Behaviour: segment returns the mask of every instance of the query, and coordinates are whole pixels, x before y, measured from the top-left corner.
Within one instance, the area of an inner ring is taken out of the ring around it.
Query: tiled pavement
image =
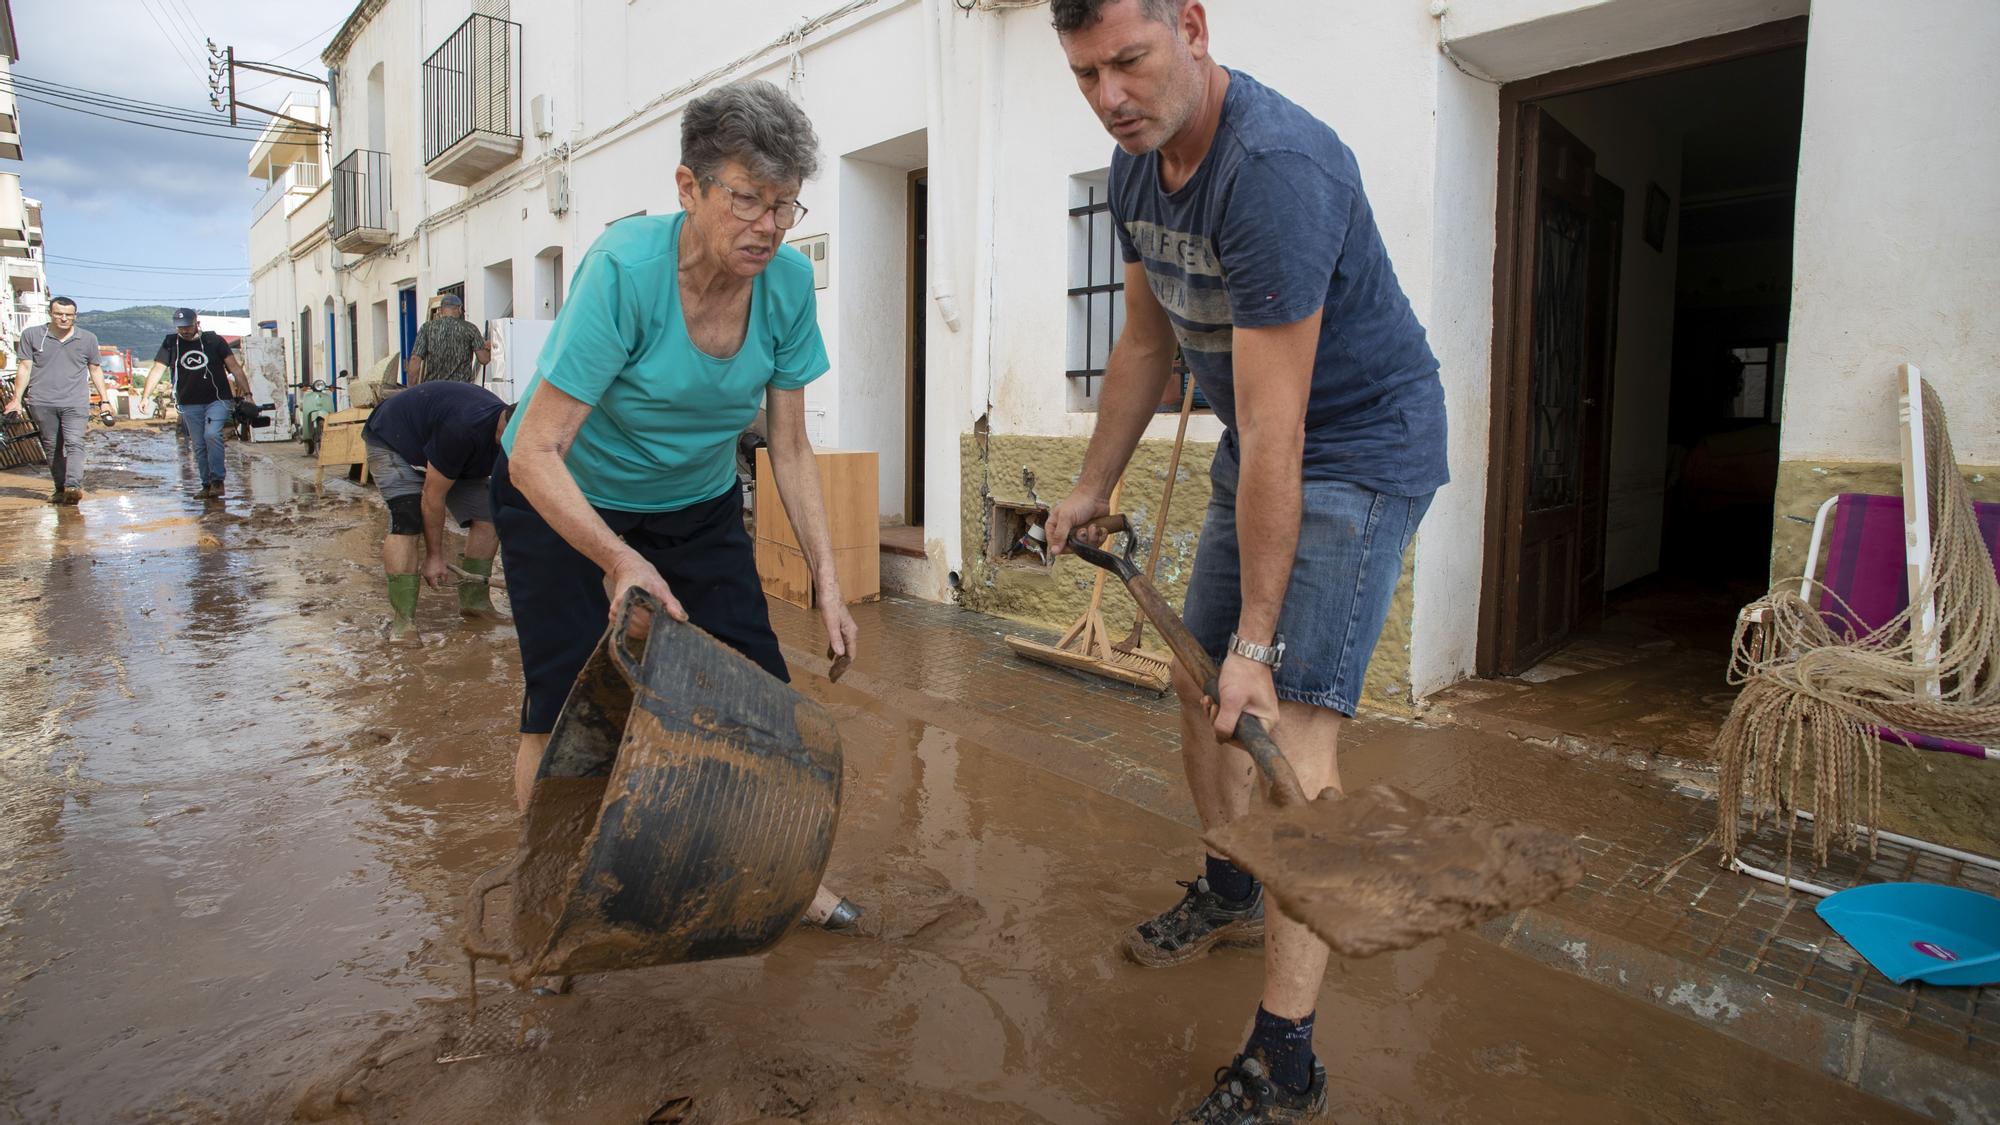
[[[1483,931],[1500,944],[1706,1022],[1761,1049],[1830,1071],[1873,1092],[1949,1120],[1988,1120],[1937,1108],[1964,1096],[1972,1106],[2000,1106],[2000,990],[1892,985],[1817,918],[1810,899],[1717,867],[1713,847],[1674,867],[1715,828],[1713,797],[1601,762],[1569,758],[1501,737],[1365,718],[1352,729],[1348,745],[1386,739],[1441,746],[1436,754],[1492,776],[1474,779],[1473,789],[1533,784],[1513,778],[1524,754],[1565,773],[1604,771],[1598,784],[1627,790],[1616,815],[1564,817],[1559,805],[1532,811],[1536,819],[1577,832],[1588,870],[1583,883],[1554,903],[1488,924]],[[1188,824],[1195,823],[1175,762],[1179,715],[1171,698],[1024,661],[1003,643],[1009,633],[1053,642],[1045,631],[947,606],[893,597],[852,609],[862,632],[862,654],[839,688],[810,674],[825,668],[819,615],[773,602],[773,619],[796,675],[808,691],[901,711]],[[1949,881],[1994,893],[1997,873],[1918,857],[1909,849],[1885,843],[1872,863],[1850,858],[1810,877],[1838,886],[1896,878]],[[1783,835],[1766,830],[1746,858],[1782,868]],[[1392,778],[1428,797],[1424,776]]]

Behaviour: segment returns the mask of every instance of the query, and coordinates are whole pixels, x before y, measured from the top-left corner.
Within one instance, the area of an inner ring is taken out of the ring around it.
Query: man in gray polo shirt
[[[81,484],[91,391],[93,385],[109,419],[110,398],[103,382],[98,340],[92,332],[76,327],[77,305],[68,298],[58,297],[49,304],[50,324],[29,326],[22,334],[20,362],[14,389],[3,410],[12,415],[25,402],[47,452],[53,482],[52,503],[75,504],[82,498]]]
[[[408,369],[408,381],[412,386],[426,381],[447,381],[474,382],[473,359],[482,364],[490,362],[491,351],[480,330],[464,321],[463,299],[454,294],[446,294],[441,299],[438,315],[421,327],[413,343]]]

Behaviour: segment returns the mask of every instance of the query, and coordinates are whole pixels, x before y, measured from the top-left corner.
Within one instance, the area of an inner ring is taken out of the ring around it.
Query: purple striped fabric
[[[1858,636],[1871,632],[1901,613],[1908,603],[1907,563],[1904,546],[1901,497],[1866,494],[1840,494],[1823,540],[1824,567],[1819,611],[1836,630],[1850,629]],[[1979,758],[2000,757],[2000,751],[1934,735],[1877,728],[1877,736],[1885,741]],[[1975,502],[1975,514],[1982,538],[2000,575],[2000,504]]]

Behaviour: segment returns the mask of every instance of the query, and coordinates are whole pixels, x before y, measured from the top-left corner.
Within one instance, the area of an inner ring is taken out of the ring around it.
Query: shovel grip
[[[1232,737],[1251,757],[1271,784],[1278,804],[1282,806],[1307,804],[1308,799],[1294,771],[1259,717],[1246,712],[1240,715]],[[1219,699],[1218,678],[1210,677],[1203,688],[1211,699]]]
[[[1081,544],[1072,537],[1071,546],[1081,558],[1120,576],[1139,609],[1161,634],[1178,662],[1212,699],[1219,699],[1219,668],[1150,581],[1127,560]],[[1304,804],[1309,800],[1294,771],[1259,718],[1245,713],[1240,717],[1232,738],[1248,753],[1271,786],[1280,805]],[[1109,531],[1128,530],[1121,515],[1092,521]],[[1115,529],[1108,521],[1119,521]]]
[[[628,682],[636,687],[644,682],[639,663],[640,656],[634,654],[628,646],[632,615],[635,606],[642,606],[655,616],[664,612],[664,607],[657,597],[644,589],[634,586],[627,589],[616,620],[608,639],[610,651],[617,666]]]

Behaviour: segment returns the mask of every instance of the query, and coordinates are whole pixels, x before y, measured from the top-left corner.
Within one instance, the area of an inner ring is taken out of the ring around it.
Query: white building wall
[[[1938,389],[1951,413],[1956,454],[1967,464],[2000,465],[2000,321],[1993,309],[2000,288],[2000,113],[1995,113],[1995,45],[2000,43],[2000,6],[1985,0],[1931,0],[1890,6],[1861,0],[1818,0],[1808,45],[1801,164],[1795,223],[1794,291],[1781,452],[1785,459],[1892,462],[1899,458],[1892,373],[1898,363],[1915,362]]]
[[[882,512],[894,516],[902,504],[905,174],[918,166],[930,172],[931,283],[947,294],[958,325],[927,301],[926,511],[902,514],[927,526],[933,566],[961,568],[960,438],[983,423],[996,433],[1084,436],[1095,418],[1068,408],[1065,364],[1069,181],[1107,166],[1112,146],[1076,91],[1043,7],[965,13],[951,0],[877,0],[784,43],[786,32],[842,6],[754,0],[723,6],[517,0],[510,15],[523,27],[522,111],[538,93],[552,106],[553,136],[525,135],[521,159],[468,191],[422,177],[420,63],[465,16],[463,4],[389,0],[341,61],[344,100],[380,59],[396,105],[390,137],[402,245],[339,274],[339,302],[358,304],[368,359],[393,349],[395,288],[467,282],[468,316],[490,317],[482,274],[494,262],[511,262],[515,311],[533,309],[537,256],[556,247],[570,273],[608,221],[636,212],[672,212],[680,107],[708,83],[758,76],[796,89],[822,136],[826,168],[801,194],[813,212],[793,237],[831,237],[830,283],[818,296],[834,370],[807,392],[825,444],[883,451]],[[1357,154],[1390,256],[1440,358],[1449,413],[1452,484],[1439,495],[1417,543],[1412,677],[1419,696],[1470,673],[1475,659],[1487,478],[1499,88],[1483,74],[1517,78],[1803,14],[1806,0],[1468,0],[1325,4],[1217,0],[1209,6],[1217,58],[1248,71],[1332,124]],[[1958,416],[1993,416],[1994,400],[1971,373],[1993,367],[1996,329],[1969,306],[1993,286],[1995,120],[1978,96],[1979,43],[1993,41],[1997,11],[1981,0],[1933,0],[1922,10],[1823,0],[1814,7],[1792,371],[1854,389],[1906,357],[1951,380]],[[1852,393],[1790,397],[1786,452],[1854,447],[1839,417]],[[299,307],[321,299],[315,271],[268,318],[293,327]],[[546,178],[566,175],[571,207],[559,216],[547,206]],[[390,341],[374,340],[372,306],[390,301]],[[1906,313],[1881,314],[1882,292],[1911,292]],[[1882,42],[1921,65],[1880,67]],[[934,100],[928,63],[934,41],[943,58]],[[1198,418],[1190,439],[1219,437],[1213,418]],[[1973,201],[1954,214],[1934,207],[1944,197]],[[1173,419],[1159,418],[1148,436],[1171,437]]]
[[[1427,194],[1432,198],[1428,301],[1418,306],[1440,366],[1448,420],[1448,460],[1451,482],[1436,495],[1415,543],[1411,667],[1412,690],[1419,698],[1471,674],[1477,657],[1479,605],[1484,562],[1486,501],[1489,467],[1493,279],[1498,168],[1498,87],[1463,74],[1442,58],[1432,57],[1437,103],[1436,161]]]

